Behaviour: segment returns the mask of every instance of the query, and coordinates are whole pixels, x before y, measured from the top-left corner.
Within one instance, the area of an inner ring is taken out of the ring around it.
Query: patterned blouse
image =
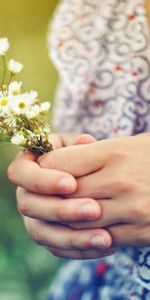
[[[93,135],[98,139],[103,139],[121,136],[133,135],[150,130],[150,37],[147,18],[143,0],[63,0],[56,13],[53,24],[50,28],[49,37],[49,49],[50,55],[58,69],[61,78],[56,99],[55,118],[54,122],[57,130],[65,132],[70,131],[88,133]],[[115,255],[108,258],[84,261],[68,260],[60,271],[50,291],[49,300],[126,300],[135,299],[150,300],[150,248],[135,249],[127,247],[119,250]]]

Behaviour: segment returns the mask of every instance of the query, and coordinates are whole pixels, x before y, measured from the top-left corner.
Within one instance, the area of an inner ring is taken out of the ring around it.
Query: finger
[[[43,245],[49,247],[53,247],[61,249],[71,250],[90,249],[106,249],[110,247],[112,242],[110,234],[106,230],[102,229],[83,230],[81,231],[74,230],[66,226],[56,224],[48,223],[33,219],[24,216],[25,225],[27,230],[32,237],[38,244]]]
[[[133,205],[132,201],[125,199],[105,199],[103,200],[97,200],[98,203],[101,208],[101,214],[99,219],[91,222],[92,221],[77,222],[79,223],[73,222],[69,223],[69,226],[71,226],[71,228],[77,229],[100,228],[107,227],[115,224],[124,223],[130,223],[134,224],[135,222],[135,217],[133,214],[133,207],[130,206]]]
[[[52,196],[36,194],[32,193],[21,188],[17,188],[17,194],[18,208],[21,214],[25,215],[29,217],[36,218],[49,222],[71,222],[89,220],[95,220],[100,218],[101,212],[100,206],[97,201],[89,198],[85,199],[71,199],[67,200],[63,198]]]
[[[100,258],[104,257],[109,256],[115,253],[117,251],[113,248],[112,248],[105,250],[101,250],[97,251],[93,250],[89,251],[83,251],[77,250],[79,251],[71,250],[61,250],[57,248],[47,247],[46,248],[47,250],[54,255],[62,258],[79,259],[93,259]]]
[[[72,195],[76,198],[77,197],[91,197],[95,199],[98,199],[103,198],[101,199],[108,198],[112,198],[116,193],[116,186],[112,184],[112,178],[109,178],[109,174],[105,168],[102,169],[84,176],[78,178],[77,181],[77,187],[76,192]],[[67,195],[67,197],[70,197],[70,195]]]
[[[106,161],[107,157],[108,149],[108,145],[107,148],[103,141],[92,143],[91,144],[72,146],[67,147],[59,149],[58,149],[47,154],[45,154],[38,159],[38,163],[39,163],[41,167],[45,168],[56,169],[64,171],[69,173],[76,177],[82,176],[95,171],[103,167]]]
[[[123,172],[122,173],[118,175],[116,171],[116,166],[115,168],[108,164],[108,165],[95,171],[80,177],[77,180],[78,186],[76,192],[74,193],[74,197],[88,197],[87,196],[97,199],[103,198],[101,199],[107,198],[118,197],[121,195],[132,193],[132,195],[135,190],[135,188],[130,179],[126,178]]]
[[[116,247],[128,246],[139,247],[145,247],[149,246],[150,235],[149,226],[150,225],[145,226],[128,224],[118,224],[107,228],[112,236],[113,242],[113,246]]]
[[[49,135],[49,137],[50,141],[53,146],[54,149],[57,149],[62,147],[63,146],[63,142],[60,135],[53,133]]]
[[[134,207],[136,206],[136,204],[132,195],[132,199],[131,199],[125,195],[124,197],[122,196],[121,198],[105,200],[98,200],[98,202],[102,210],[101,218],[100,218],[98,222],[100,227],[106,227],[114,224],[123,223],[130,223],[131,225],[136,223],[138,218],[138,223],[140,222],[138,217],[140,216],[140,211],[138,214],[138,208]]]
[[[92,135],[87,134],[83,134],[81,135],[80,135],[77,139],[74,144],[77,145],[84,144],[88,144],[93,143],[97,141]]]
[[[77,185],[76,181],[71,175],[61,171],[44,169],[39,166],[36,162],[35,157],[32,153],[28,152],[24,152],[12,162],[8,169],[8,177],[11,182],[33,192],[47,194],[61,194],[69,193],[70,190],[72,192],[71,193],[75,191],[77,187]]]

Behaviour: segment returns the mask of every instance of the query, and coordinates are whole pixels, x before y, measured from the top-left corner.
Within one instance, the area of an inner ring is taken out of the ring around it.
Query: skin
[[[97,202],[90,198],[80,199],[76,199],[76,208],[74,211],[74,199],[67,200],[63,198],[61,200],[53,194],[61,194],[65,195],[76,190],[77,184],[74,178],[69,174],[54,170],[47,170],[39,167],[36,161],[37,157],[28,151],[20,154],[10,166],[8,170],[8,176],[11,182],[23,187],[24,188],[18,188],[17,194],[18,204],[18,208],[24,219],[26,228],[32,237],[38,244],[43,245],[52,253],[57,256],[67,257],[80,259],[95,258],[109,255],[115,253],[115,248],[108,249],[111,244],[111,237],[109,233],[103,229],[86,230],[82,231],[73,229],[63,224],[63,222],[76,220],[80,221],[85,220],[96,220],[100,215],[101,211]],[[63,135],[52,135],[51,139],[56,148],[67,146],[71,144],[92,143],[96,141],[95,138],[88,135],[82,135],[77,139],[78,134],[67,134]],[[60,178],[66,178],[69,185],[64,184],[60,186],[58,183]],[[96,236],[96,244],[91,244],[91,239],[94,240]],[[37,217],[31,213],[36,210]],[[48,215],[44,217],[46,210]],[[49,225],[46,221],[49,220]]]
[[[49,154],[39,159],[40,166],[49,168],[55,166],[55,169],[60,169],[71,174],[77,178],[78,187],[73,196],[78,198],[88,196],[97,200],[101,208],[102,213],[99,219],[95,222],[88,222],[74,224],[69,222],[70,227],[81,229],[84,228],[98,228],[107,227],[113,238],[113,246],[120,246],[128,245],[137,246],[150,246],[149,224],[150,226],[149,203],[150,187],[149,189],[150,173],[149,168],[150,164],[149,151],[150,147],[149,134],[142,134],[134,137],[120,138],[95,143],[88,145],[82,145],[78,147],[68,147]],[[84,157],[81,157],[81,153],[84,153]],[[132,235],[128,234],[132,231]],[[71,195],[66,196],[70,197]]]
[[[8,176],[10,181],[24,188],[19,188],[17,197],[19,211],[24,215],[25,225],[28,231],[34,240],[47,248],[56,255],[75,258],[94,258],[112,254],[115,250],[108,247],[130,246],[150,246],[150,219],[149,210],[150,178],[150,134],[142,134],[132,137],[126,137],[97,142],[94,141],[89,144],[63,147],[44,155],[37,160],[34,155],[27,152],[20,155],[10,166],[8,170]],[[59,186],[59,179],[62,175],[67,177],[70,186],[65,190]],[[79,145],[82,140],[82,135],[79,139]],[[89,203],[91,209],[87,209]]]

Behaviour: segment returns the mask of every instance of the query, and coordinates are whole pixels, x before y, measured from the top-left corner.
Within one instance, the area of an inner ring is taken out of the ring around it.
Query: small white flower
[[[43,113],[48,111],[50,107],[50,103],[48,102],[43,102],[42,104],[41,102],[40,109],[40,113]]]
[[[0,56],[4,56],[7,52],[9,48],[9,42],[7,38],[5,36],[4,38],[0,38]]]
[[[0,111],[5,114],[9,115],[10,112],[9,107],[9,101],[8,97],[4,97],[0,99]]]
[[[4,119],[4,123],[8,126],[14,128],[16,127],[17,123],[16,122],[16,118],[15,120],[14,116],[8,116]]]
[[[38,105],[34,105],[30,110],[26,111],[26,116],[28,119],[32,119],[38,116],[39,114],[39,112],[40,110]]]
[[[47,123],[43,129],[43,132],[46,134],[50,134],[51,130],[50,131],[50,127]]]
[[[13,115],[14,113],[20,115],[20,114],[24,114],[29,116],[32,109],[33,110],[34,110],[34,117],[39,111],[39,107],[38,105],[38,110],[35,104],[34,106],[35,100],[35,96],[38,94],[35,92],[31,92],[29,93],[25,93],[14,96],[10,96],[9,98],[9,102],[10,110],[12,111]],[[33,116],[30,116],[31,119]],[[32,112],[31,114],[33,114],[33,111]]]
[[[23,134],[19,133],[17,133],[11,138],[11,142],[16,145],[23,145],[21,146],[25,145],[26,141],[25,136],[24,138]]]
[[[23,67],[23,65],[19,62],[16,61],[12,59],[8,62],[8,67],[9,71],[13,74],[17,74],[20,73]]]
[[[38,93],[35,91],[31,91],[27,93],[26,94],[30,102],[35,103],[37,101]]]
[[[20,114],[25,114],[28,109],[27,104],[24,98],[25,97],[21,97],[17,96],[19,97],[10,97],[9,100],[10,110],[12,113],[13,114],[22,115]]]
[[[15,82],[11,82],[9,86],[9,96],[15,96],[20,94],[21,92],[22,82],[18,82],[14,81]]]
[[[35,140],[36,139],[36,135],[33,131],[27,130],[26,129],[27,136],[29,140]]]

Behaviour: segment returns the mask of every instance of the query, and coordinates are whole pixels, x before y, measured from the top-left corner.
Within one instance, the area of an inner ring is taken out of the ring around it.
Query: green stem
[[[8,86],[7,93],[9,93],[9,86],[14,75],[13,73],[10,73],[10,78],[9,78],[7,86]]]
[[[2,80],[2,91],[4,95],[3,87],[5,80],[7,69],[6,59],[4,55],[2,56],[3,64],[3,68],[4,70]]]

